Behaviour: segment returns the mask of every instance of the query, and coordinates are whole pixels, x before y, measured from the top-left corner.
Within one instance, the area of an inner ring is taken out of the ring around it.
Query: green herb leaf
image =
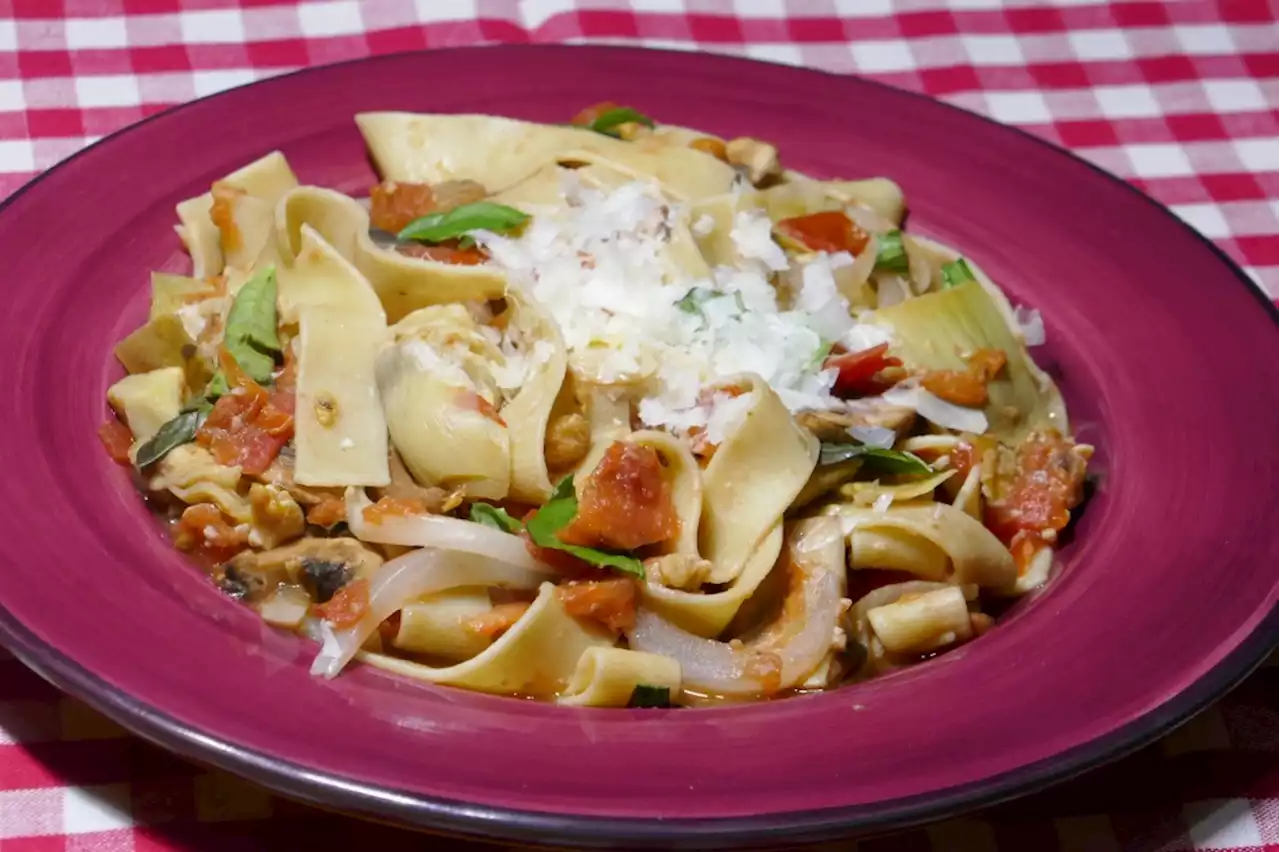
[[[830,465],[857,458],[863,461],[864,467],[888,474],[917,475],[934,473],[933,469],[924,460],[909,452],[885,449],[858,444],[835,444],[823,443],[820,448],[819,465]]]
[[[670,688],[643,684],[637,684],[627,704],[627,708],[669,708],[673,706],[670,699]]]
[[[255,274],[238,292],[228,313],[223,344],[239,366],[258,383],[269,381],[275,368],[274,353],[281,351],[277,329],[277,286],[274,266],[267,266]],[[223,378],[221,392],[225,392],[226,382]]]
[[[230,389],[224,374],[220,368],[214,374],[206,387],[204,395],[208,400],[215,401],[224,394],[228,393]]]
[[[691,314],[699,314],[703,304],[718,295],[715,291],[701,287],[692,287],[675,305],[682,311]]]
[[[901,273],[909,271],[909,261],[902,240],[902,233],[898,230],[892,230],[878,237],[878,251],[874,268]]]
[[[473,230],[485,230],[501,233],[516,229],[529,220],[529,215],[512,207],[487,201],[481,201],[459,206],[448,211],[432,213],[414,220],[398,233],[397,239],[436,243],[460,237]]]
[[[158,461],[175,448],[193,441],[196,433],[212,409],[208,404],[202,404],[196,408],[183,412],[163,425],[152,438],[139,447],[135,460],[135,468],[141,470]]]
[[[942,282],[941,289],[948,289],[972,281],[977,280],[965,259],[961,258],[946,264],[941,269]]]
[[[602,134],[617,137],[621,136],[618,129],[622,124],[633,123],[639,123],[653,129],[655,122],[649,117],[630,107],[619,107],[603,113],[595,119],[590,126],[591,130]]]
[[[480,502],[471,504],[469,518],[473,522],[509,533],[517,535],[524,527],[520,521],[509,514],[505,509]]]
[[[558,532],[568,525],[577,514],[578,502],[574,492],[572,477],[566,477],[556,487],[551,499],[539,509],[526,523],[526,529],[532,541],[537,546],[566,552],[591,564],[632,574],[641,578],[645,577],[643,565],[640,560],[630,555],[613,553],[588,547],[566,544],[559,539]]]

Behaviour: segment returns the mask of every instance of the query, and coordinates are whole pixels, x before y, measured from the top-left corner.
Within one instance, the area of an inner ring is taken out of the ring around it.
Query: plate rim
[[[51,644],[40,639],[0,602],[0,640],[21,662],[57,688],[81,700],[144,739],[187,758],[226,769],[279,793],[323,808],[336,806],[353,815],[393,820],[400,827],[479,838],[596,848],[620,842],[722,848],[784,840],[809,843],[901,828],[945,818],[1033,793],[1125,756],[1176,728],[1248,677],[1277,647],[1280,602],[1275,603],[1248,635],[1190,685],[1128,723],[1056,755],[999,774],[925,794],[873,803],[741,817],[653,819],[565,814],[469,803],[352,780],[333,772],[314,769],[207,734],[108,683]],[[0,217],[12,203],[63,167],[127,133],[190,107],[261,83],[346,66],[445,52],[541,53],[575,51],[687,55],[688,51],[620,45],[494,44],[397,51],[295,69],[174,105],[104,136],[28,180],[0,203]],[[862,76],[710,52],[712,62],[768,65],[844,79],[924,100],[1019,135],[1068,158],[1130,191],[1209,250],[1261,304],[1273,322],[1280,324],[1279,308],[1227,253],[1153,197],[1069,149],[1020,128],[922,93]]]

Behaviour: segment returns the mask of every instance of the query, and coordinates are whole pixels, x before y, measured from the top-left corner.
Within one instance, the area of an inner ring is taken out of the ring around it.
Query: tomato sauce
[[[1021,532],[1034,533],[1043,538],[1045,533],[1056,533],[1066,527],[1070,520],[1070,512],[1082,499],[1087,460],[1075,452],[1073,443],[1054,430],[1030,434],[1018,448],[1016,454],[1016,474],[1000,499],[986,505],[985,524],[1007,544],[1013,543]]]

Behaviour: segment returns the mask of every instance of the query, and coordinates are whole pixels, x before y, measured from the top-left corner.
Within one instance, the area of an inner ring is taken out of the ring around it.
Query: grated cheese
[[[887,337],[887,332],[857,324],[835,282],[833,270],[853,261],[848,255],[815,255],[800,272],[801,288],[789,310],[781,307],[770,275],[788,269],[787,256],[771,237],[771,223],[763,211],[738,212],[730,235],[744,260],[735,267],[717,267],[709,276],[695,276],[674,263],[670,242],[679,214],[652,184],[633,182],[607,192],[586,187],[570,176],[561,185],[565,205],[538,211],[519,237],[477,232],[475,237],[508,272],[512,285],[524,289],[545,308],[558,325],[568,350],[570,368],[582,381],[626,386],[637,391],[639,418],[648,426],[683,431],[696,426],[718,435],[730,428],[749,402],[723,394],[706,395],[701,391],[746,371],[760,375],[792,411],[835,408],[840,404],[831,394],[837,372],[820,368],[833,341],[856,333]],[[494,373],[500,387],[517,387],[524,379],[530,355],[504,341],[505,367]]]

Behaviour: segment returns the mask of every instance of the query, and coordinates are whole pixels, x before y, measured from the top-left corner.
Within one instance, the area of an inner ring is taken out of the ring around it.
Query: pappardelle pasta
[[[382,179],[366,199],[300,183],[281,152],[267,154],[178,205],[178,234],[192,258],[192,275],[152,274],[150,319],[115,347],[127,375],[110,387],[102,442],[167,520],[176,547],[194,556],[221,590],[255,608],[267,623],[309,635],[321,645],[312,672],[329,679],[355,660],[424,681],[575,706],[646,707],[771,698],[837,686],[917,663],[982,636],[1004,603],[1046,582],[1060,536],[1081,498],[1090,447],[1074,442],[1057,387],[1027,354],[1045,335],[1037,313],[1014,307],[972,259],[904,229],[904,194],[891,179],[817,180],[784,168],[773,145],[659,124],[632,108],[602,103],[557,126],[482,115],[361,114],[355,118]]]

